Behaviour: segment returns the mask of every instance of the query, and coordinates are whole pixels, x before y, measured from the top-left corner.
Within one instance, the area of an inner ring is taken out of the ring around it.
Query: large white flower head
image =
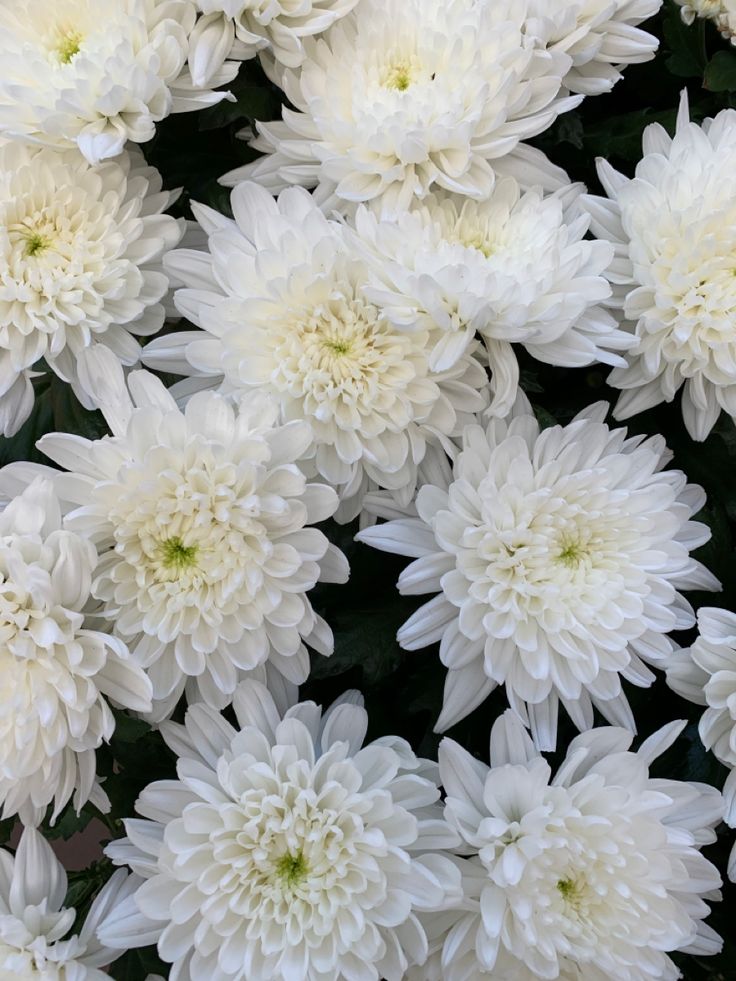
[[[596,95],[609,91],[621,78],[621,69],[630,64],[636,64],[652,60],[659,45],[658,38],[640,29],[638,25],[656,14],[662,6],[662,0],[547,0],[534,0],[530,6],[530,15],[525,27],[526,33],[537,38],[539,43],[556,51],[563,51],[572,58],[572,66],[563,79],[564,85],[572,91],[588,95]]]
[[[315,188],[316,199],[323,207],[348,209],[356,202],[380,199],[387,209],[401,210],[436,187],[483,199],[491,192],[494,180],[493,161],[512,152],[520,141],[541,132],[563,111],[580,101],[562,94],[562,79],[572,62],[563,52],[547,52],[522,32],[529,0],[363,0],[321,38],[305,40],[306,59],[299,71],[285,70],[278,78],[295,110],[285,109],[282,122],[260,124],[253,146],[269,155],[222,178],[228,185],[250,176],[275,192],[293,183]]]
[[[160,174],[146,164],[138,150],[92,168],[76,150],[58,151],[9,143],[0,148],[0,432],[11,436],[23,423],[33,407],[32,367],[41,359],[63,380],[69,382],[85,408],[97,407],[113,389],[122,387],[123,366],[137,363],[141,351],[136,337],[155,334],[164,323],[163,299],[169,284],[161,266],[162,254],[181,240],[184,223],[162,213],[176,195],[162,190]]]
[[[699,634],[691,648],[679,651],[666,672],[668,684],[678,693],[694,703],[706,706],[698,726],[702,743],[723,763],[731,769],[723,790],[726,803],[726,821],[732,827],[736,827],[736,614],[719,608],[700,608],[697,619]],[[736,882],[736,845],[734,845],[729,864],[729,877]]]
[[[730,40],[732,44],[736,45],[736,0],[675,0],[682,7],[681,16],[684,23],[692,25],[696,18],[711,20],[715,25],[723,37]]]
[[[442,955],[443,981],[489,976],[504,981],[565,978],[571,981],[672,981],[682,976],[667,952],[685,951],[702,956],[719,952],[721,940],[703,921],[710,911],[704,899],[718,898],[719,873],[699,850],[717,839],[714,830],[724,813],[721,793],[706,785],[650,777],[650,764],[672,744],[686,723],[671,723],[648,738],[635,753],[630,751],[632,733],[616,727],[595,729],[573,740],[556,774],[535,748],[516,717],[509,711],[492,726],[489,768],[448,738],[440,746],[440,774],[446,793],[446,819],[462,838],[469,860],[464,880],[465,907],[451,917]]]
[[[369,481],[402,495],[409,502],[428,441],[446,438],[460,432],[464,423],[485,406],[486,372],[476,357],[474,344],[446,370],[431,371],[430,354],[435,342],[428,326],[409,333],[396,327],[363,290],[369,272],[350,244],[343,225],[325,218],[308,192],[296,187],[284,191],[277,201],[256,184],[244,183],[233,190],[232,199],[235,222],[199,205],[195,210],[209,238],[209,254],[178,250],[169,255],[166,268],[189,287],[176,292],[178,310],[208,333],[181,332],[150,343],[144,351],[144,361],[153,368],[224,378],[227,389],[238,391],[257,389],[270,392],[279,403],[284,420],[308,419],[314,433],[314,472],[337,489],[344,503],[338,519],[351,519],[359,510]]]
[[[4,66],[0,82],[0,133],[9,137],[61,147],[76,145],[92,164],[121,153],[127,140],[144,143],[154,136],[155,124],[172,112],[195,110],[219,102],[227,93],[195,89],[186,65],[189,35],[195,24],[196,10],[192,0],[4,0],[0,5],[0,57]],[[237,73],[237,63],[227,63],[209,82],[215,86],[230,81]]]
[[[401,646],[412,651],[440,641],[440,659],[449,668],[443,710],[436,727],[441,732],[472,711],[498,685],[503,683],[511,706],[530,727],[538,745],[546,750],[555,746],[558,706],[561,702],[580,730],[592,727],[594,706],[610,721],[636,730],[621,680],[646,688],[655,679],[647,664],[664,666],[675,647],[667,632],[693,626],[693,610],[677,589],[719,589],[719,582],[688,553],[710,537],[709,528],[689,518],[704,505],[705,494],[679,471],[661,469],[670,458],[662,437],[627,437],[624,429],[611,430],[603,421],[608,407],[604,402],[588,408],[567,425],[543,429],[522,402],[513,418],[467,427],[449,481],[421,486],[413,514],[360,532],[357,538],[375,547],[415,558],[398,579],[402,594],[438,593],[406,622],[397,635]]]
[[[345,582],[348,573],[346,559],[319,530],[305,526],[327,519],[337,507],[336,493],[324,484],[309,484],[295,462],[311,447],[312,434],[305,421],[277,424],[278,407],[259,391],[232,406],[224,396],[209,391],[196,394],[183,413],[160,381],[146,372],[134,372],[128,377],[133,400],[120,405],[117,416],[107,415],[114,435],[93,441],[62,433],[47,435],[38,444],[49,457],[74,475],[58,475],[60,493],[76,508],[67,515],[66,524],[97,545],[100,555],[91,592],[101,605],[98,615],[113,622],[114,634],[126,642],[153,682],[154,720],[171,712],[187,684],[189,700],[202,699],[220,708],[228,704],[240,676],[269,662],[291,682],[303,683],[310,667],[305,641],[324,655],[332,653],[332,633],[304,595],[318,581]],[[22,464],[5,468],[5,483],[23,478],[29,467]]]
[[[62,524],[60,507],[50,483],[39,477],[0,514],[0,671],[3,688],[0,722],[0,794],[4,818],[20,812],[23,821],[37,821],[53,800],[55,817],[72,796],[78,811],[89,798],[105,810],[108,798],[95,783],[95,750],[114,733],[115,722],[109,703],[143,712],[151,708],[151,685],[122,642],[99,631],[86,628],[83,610],[89,597],[97,556],[91,543]]]
[[[610,245],[584,240],[590,218],[566,213],[563,196],[572,210],[576,197],[570,185],[545,198],[538,188],[522,194],[516,179],[500,179],[489,198],[481,202],[444,193],[429,195],[411,210],[383,221],[362,206],[356,214],[356,247],[363,252],[371,268],[371,281],[364,293],[383,308],[387,316],[399,329],[426,331],[438,339],[428,361],[433,371],[453,367],[479,332],[484,340],[493,375],[494,399],[492,411],[504,416],[515,402],[520,370],[511,343],[518,342],[543,362],[571,366],[587,365],[598,360],[625,366],[624,359],[612,352],[630,347],[631,340],[599,304],[611,294],[603,273],[614,255]]]
[[[609,198],[591,197],[584,199],[593,217],[591,229],[600,238],[612,241],[617,253],[610,270],[614,303],[637,339],[625,368],[615,368],[608,383],[623,390],[615,410],[616,418],[626,418],[663,401],[672,401],[682,385],[682,414],[689,433],[698,441],[706,438],[723,409],[736,419],[736,346],[733,333],[733,320],[736,309],[736,110],[726,110],[699,126],[689,121],[687,98],[683,96],[674,139],[657,123],[646,128],[643,140],[644,156],[631,180],[615,171],[606,161],[599,161],[599,174]]]
[[[101,969],[119,958],[121,951],[106,947],[97,940],[96,932],[113,909],[130,897],[139,880],[121,870],[115,873],[95,898],[79,931],[70,935],[76,919],[76,909],[63,906],[67,890],[67,875],[51,848],[35,828],[24,828],[15,856],[0,848],[0,973],[4,981],[109,981],[109,975]]]
[[[127,839],[108,845],[108,853],[117,863],[127,863],[147,880],[100,933],[102,941],[113,946],[142,945],[157,937],[160,957],[173,964],[172,977],[198,981],[243,981],[254,978],[282,981],[400,981],[408,965],[424,961],[428,941],[415,913],[444,907],[460,900],[460,876],[452,860],[432,852],[459,843],[442,818],[436,764],[417,758],[404,740],[387,735],[363,747],[368,719],[358,696],[340,700],[324,713],[312,702],[297,704],[282,716],[265,687],[247,680],[239,686],[233,701],[239,732],[207,706],[190,707],[184,726],[165,722],[161,733],[178,756],[178,781],[155,782],[143,791],[136,806],[143,819],[126,820]]]
[[[189,38],[189,66],[195,85],[206,86],[215,77],[228,57],[246,60],[262,53],[284,66],[298,69],[304,58],[303,39],[320,34],[351,10],[358,0],[194,0],[197,9],[204,14],[198,21]]]

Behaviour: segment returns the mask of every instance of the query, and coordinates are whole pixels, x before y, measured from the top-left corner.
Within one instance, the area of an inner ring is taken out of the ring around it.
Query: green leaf
[[[736,51],[718,51],[708,64],[705,70],[704,81],[704,87],[708,90],[714,92],[736,92]]]
[[[639,109],[611,118],[605,118],[586,127],[584,133],[584,142],[587,151],[604,157],[615,157],[628,161],[639,161],[642,153],[642,133],[649,124],[658,122],[671,132],[674,128],[677,110],[673,109],[655,112],[649,109]]]
[[[169,965],[164,964],[157,955],[155,946],[129,951],[120,958],[108,969],[108,973],[117,981],[144,981],[149,973],[158,974],[167,977],[169,970]]]
[[[53,825],[45,823],[43,829],[44,836],[51,840],[59,838],[67,840],[77,833],[85,829],[94,815],[90,808],[84,807],[78,815],[75,810],[73,802],[69,802],[66,806],[57,820]]]
[[[663,25],[663,35],[670,52],[665,64],[673,75],[686,78],[693,77],[702,77],[707,59],[704,43],[704,25],[702,21],[689,25],[684,23],[681,16],[681,8],[673,2],[665,10]]]
[[[133,743],[147,735],[151,732],[151,728],[149,724],[142,720],[126,714],[120,710],[115,712],[116,723],[114,735],[115,742],[129,743]]]

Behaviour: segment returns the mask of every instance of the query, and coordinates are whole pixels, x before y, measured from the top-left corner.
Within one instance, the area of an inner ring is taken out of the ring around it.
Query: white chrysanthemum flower
[[[733,329],[736,292],[734,249],[736,242],[736,110],[726,110],[699,126],[689,121],[687,101],[684,95],[673,140],[658,123],[645,128],[643,143],[644,156],[631,181],[600,160],[599,175],[610,200],[596,196],[583,199],[593,218],[591,226],[594,234],[615,244],[616,256],[609,273],[614,291],[613,301],[637,339],[628,355],[628,367],[614,369],[608,380],[610,385],[623,390],[614,413],[621,420],[663,401],[672,401],[683,384],[682,411],[685,424],[693,439],[705,440],[723,408],[736,420],[736,346]]]
[[[228,94],[196,89],[186,66],[189,36],[195,24],[196,10],[192,0],[4,0],[0,6],[0,56],[3,66],[0,82],[0,135],[64,148],[76,144],[91,164],[120,154],[128,140],[139,144],[154,137],[155,124],[172,112],[193,111],[219,102]],[[215,87],[235,78],[238,63],[227,63],[208,82]]]
[[[177,249],[166,260],[170,273],[190,287],[177,291],[175,299],[181,313],[208,332],[171,334],[149,344],[142,355],[148,366],[176,372],[224,378],[227,389],[237,391],[256,389],[270,392],[279,402],[284,420],[308,419],[314,431],[316,474],[336,488],[345,504],[337,517],[347,521],[359,512],[369,480],[410,500],[427,442],[454,435],[486,402],[487,376],[472,346],[450,368],[435,372],[429,366],[434,337],[427,326],[410,333],[395,327],[380,308],[363,294],[368,273],[340,223],[326,219],[308,193],[298,187],[285,190],[277,201],[255,184],[245,183],[233,190],[232,199],[235,222],[199,205],[194,209],[209,238],[209,254]]]
[[[19,813],[25,822],[38,820],[53,800],[55,817],[72,796],[78,811],[89,798],[105,810],[108,798],[95,783],[95,750],[114,733],[115,722],[109,703],[143,712],[151,708],[151,685],[142,670],[134,664],[124,643],[106,634],[85,628],[83,609],[90,595],[97,556],[93,544],[62,524],[59,504],[49,481],[36,479],[0,513],[0,674],[2,678],[2,712],[0,716],[0,796],[4,817]]]
[[[469,857],[463,881],[465,896],[461,909],[447,917],[449,928],[441,955],[444,981],[490,976],[499,981],[528,981],[563,978],[572,981],[673,981],[682,975],[667,953],[680,950],[699,955],[717,954],[722,940],[703,921],[710,911],[704,899],[719,898],[720,877],[716,868],[699,853],[703,846],[712,843],[723,812],[722,795],[709,785],[651,778],[649,767],[674,741],[686,723],[671,723],[648,738],[635,753],[630,751],[632,733],[616,727],[596,729],[573,740],[556,775],[537,751],[515,716],[509,711],[492,726],[489,768],[448,738],[440,746],[440,775],[447,795],[445,814],[449,824],[459,832]]]
[[[599,360],[618,366],[626,362],[612,351],[626,349],[632,340],[598,304],[610,295],[610,287],[602,274],[614,255],[610,245],[584,240],[590,218],[567,215],[562,198],[573,189],[569,186],[545,199],[538,188],[523,194],[513,177],[498,181],[491,196],[482,202],[450,195],[430,195],[408,212],[382,221],[362,206],[357,211],[355,244],[371,267],[371,279],[365,293],[400,330],[424,330],[438,338],[428,361],[434,371],[453,368],[479,331],[485,343],[493,375],[494,414],[505,415],[513,404],[518,390],[519,368],[511,342],[521,343],[533,356],[547,363],[569,366],[587,365]]]
[[[684,23],[691,26],[696,18],[707,19],[713,22],[723,37],[729,40],[736,46],[736,0],[675,0],[682,7],[681,16]]]
[[[433,851],[459,844],[442,819],[436,764],[417,758],[404,740],[388,735],[362,748],[368,716],[354,695],[335,703],[325,714],[312,702],[297,704],[281,716],[265,687],[245,680],[232,700],[240,732],[206,705],[190,707],[184,726],[165,722],[161,733],[178,757],[178,781],[155,782],[143,791],[135,807],[144,818],[125,821],[128,838],[107,847],[114,861],[128,864],[147,880],[99,933],[104,943],[120,947],[139,946],[157,938],[161,959],[174,964],[172,977],[203,981],[244,981],[255,978],[279,981],[400,981],[409,965],[424,961],[428,941],[415,913],[460,902],[460,876],[453,861]]]
[[[730,827],[736,827],[736,614],[719,608],[700,608],[697,617],[699,635],[691,648],[679,651],[667,671],[667,682],[676,692],[694,703],[707,706],[699,722],[699,731],[702,742],[730,771],[723,790],[726,803],[726,820]],[[729,861],[729,877],[736,882],[736,843]]]
[[[176,195],[161,190],[160,174],[147,165],[138,151],[93,168],[74,150],[58,151],[9,143],[0,148],[0,432],[12,436],[27,418],[33,406],[32,368],[41,358],[62,379],[69,382],[84,407],[93,409],[124,384],[122,365],[134,365],[141,357],[137,337],[155,334],[165,322],[163,300],[169,285],[160,263],[163,253],[180,242],[184,223],[162,213]]]
[[[99,942],[95,933],[115,908],[129,898],[140,880],[120,870],[107,882],[93,902],[79,931],[70,935],[77,915],[75,909],[63,906],[68,886],[66,873],[49,845],[34,828],[24,828],[15,856],[4,849],[0,849],[0,974],[4,981],[109,981],[109,974],[101,970],[122,955],[120,950],[106,947]]]
[[[493,161],[512,152],[520,141],[543,131],[563,111],[578,103],[579,97],[567,97],[560,86],[572,59],[562,52],[544,50],[523,31],[529,0],[364,0],[322,38],[305,40],[306,59],[299,71],[285,70],[278,78],[295,110],[285,109],[282,122],[259,124],[254,147],[269,154],[263,159],[229,173],[221,181],[232,186],[248,176],[275,192],[293,184],[316,188],[315,197],[324,208],[345,208],[356,202],[380,199],[386,208],[399,211],[437,187],[482,199],[491,192],[494,180]]]
[[[563,79],[563,84],[572,91],[588,95],[596,95],[609,91],[621,78],[621,69],[627,65],[645,62],[653,58],[659,44],[658,38],[639,29],[638,25],[656,14],[662,6],[662,0],[551,0],[533,0],[525,30],[527,34],[536,37],[539,43],[555,51],[563,51],[572,58],[572,66]]]
[[[194,0],[196,8],[204,14],[198,21],[189,38],[189,66],[194,83],[198,86],[206,87],[222,68],[226,58],[250,59],[261,53],[271,57],[279,64],[290,68],[299,68],[304,58],[303,39],[322,33],[339,19],[351,11],[358,0]]]
[[[309,658],[304,641],[326,656],[333,652],[332,632],[313,610],[305,594],[318,582],[345,582],[348,572],[346,560],[318,529],[305,527],[328,518],[338,505],[334,490],[322,484],[309,484],[295,462],[311,447],[312,433],[304,420],[278,425],[278,408],[263,393],[253,392],[234,407],[221,395],[207,391],[193,396],[183,413],[158,379],[144,371],[128,376],[133,399],[107,418],[114,435],[94,441],[62,433],[47,435],[37,444],[55,463],[73,472],[56,477],[61,497],[77,508],[67,515],[66,524],[97,545],[100,555],[91,592],[101,605],[98,615],[112,622],[113,633],[126,642],[153,682],[154,721],[169,715],[188,683],[188,696],[221,708],[227,705],[242,674],[269,662],[289,680],[300,684],[308,675]],[[32,464],[10,464],[0,479],[5,489],[34,471]],[[59,472],[44,468],[51,480]]]
[[[504,685],[511,706],[530,727],[539,747],[554,748],[560,701],[580,730],[592,727],[594,706],[610,721],[636,730],[621,679],[646,688],[656,678],[646,665],[664,666],[675,648],[667,632],[693,626],[693,611],[677,589],[719,589],[719,582],[688,553],[711,537],[708,527],[688,519],[703,506],[705,494],[679,471],[661,469],[670,458],[662,437],[627,437],[624,429],[611,430],[604,422],[608,405],[600,403],[583,411],[568,425],[542,430],[528,408],[507,421],[493,419],[486,428],[467,426],[450,480],[422,486],[410,516],[359,532],[358,539],[380,549],[416,558],[398,579],[402,594],[439,593],[409,618],[397,635],[402,648],[415,650],[440,641],[440,659],[449,668],[443,710],[436,727],[441,732],[476,708],[499,683]]]

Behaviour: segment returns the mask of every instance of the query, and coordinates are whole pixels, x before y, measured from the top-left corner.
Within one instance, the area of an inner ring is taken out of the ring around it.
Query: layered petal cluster
[[[172,112],[195,110],[220,102],[227,94],[195,88],[186,65],[189,37],[198,14],[192,0],[14,0],[0,4],[0,58],[4,67],[0,81],[0,134],[14,139],[62,147],[76,145],[91,164],[120,154],[128,140],[138,144],[152,139],[156,124]],[[237,62],[224,64],[208,81],[214,86],[229,82],[237,73]]]
[[[632,735],[617,727],[596,729],[573,740],[556,774],[538,753],[517,718],[509,711],[492,726],[490,768],[448,738],[440,746],[440,775],[446,791],[446,820],[462,837],[467,853],[463,906],[451,915],[434,917],[433,932],[440,933],[442,981],[457,981],[486,976],[505,981],[563,978],[567,981],[673,981],[682,975],[668,953],[683,950],[700,956],[718,953],[722,941],[704,921],[710,910],[705,900],[719,898],[720,874],[699,850],[712,842],[724,808],[720,792],[706,785],[650,777],[650,764],[672,744],[686,723],[672,723],[650,736],[635,753],[630,750]]]
[[[684,23],[692,25],[696,18],[711,20],[715,25],[723,37],[730,40],[732,44],[736,44],[736,0],[675,0],[682,7],[681,16]]]
[[[399,578],[399,591],[408,595],[438,594],[408,619],[397,635],[401,646],[412,651],[440,641],[440,659],[449,668],[439,732],[474,710],[497,685],[504,684],[511,708],[530,726],[537,746],[554,748],[559,702],[581,730],[592,727],[595,707],[610,721],[635,731],[635,724],[621,680],[646,688],[656,678],[646,664],[665,667],[675,647],[667,632],[693,626],[693,611],[678,589],[719,589],[719,582],[689,553],[711,537],[706,525],[689,520],[705,501],[703,489],[687,483],[683,472],[662,469],[669,457],[663,438],[629,437],[623,429],[612,430],[603,422],[608,406],[602,402],[581,412],[569,425],[544,429],[522,404],[513,418],[467,427],[451,474],[440,484],[422,485],[409,515],[360,532],[357,538],[377,548],[415,558]],[[376,514],[384,513],[380,500],[371,504]]]
[[[479,332],[483,338],[493,375],[494,400],[491,408],[495,414],[505,415],[514,403],[518,389],[519,367],[511,343],[521,343],[532,355],[547,363],[569,366],[587,365],[599,361],[625,366],[624,358],[612,352],[628,348],[632,340],[599,304],[610,295],[610,287],[603,274],[614,255],[609,244],[584,240],[590,217],[570,215],[576,196],[569,185],[546,198],[538,188],[522,195],[518,183],[511,177],[498,181],[491,196],[482,202],[447,194],[431,194],[407,212],[382,220],[361,205],[356,215],[356,245],[371,267],[371,279],[365,296],[384,308],[386,315],[399,330],[426,331],[438,339],[428,362],[435,372],[454,367]],[[571,198],[566,212],[563,197]]]
[[[8,143],[0,148],[0,432],[12,436],[27,418],[33,406],[32,368],[41,358],[63,380],[69,383],[85,408],[95,408],[123,383],[123,365],[134,365],[141,357],[137,337],[155,334],[165,322],[162,301],[170,286],[161,266],[162,254],[180,242],[184,223],[162,213],[176,196],[163,190],[160,176],[137,151],[92,168],[76,150],[60,151]]]
[[[278,407],[257,391],[233,406],[221,395],[207,391],[193,396],[183,414],[161,382],[146,372],[133,372],[128,379],[133,398],[108,420],[114,435],[94,441],[63,433],[47,435],[38,444],[55,463],[73,472],[53,478],[56,471],[45,469],[71,507],[66,525],[97,545],[100,555],[91,592],[101,605],[97,615],[110,621],[115,635],[126,642],[153,682],[154,721],[168,716],[187,685],[190,700],[202,699],[220,709],[228,704],[240,676],[269,662],[290,681],[301,684],[309,672],[309,658],[304,641],[326,656],[333,652],[332,632],[313,610],[305,594],[317,581],[346,582],[348,572],[346,559],[313,524],[328,518],[338,505],[334,490],[322,484],[309,484],[295,462],[311,447],[312,433],[304,420],[278,425]],[[13,485],[35,471],[32,465],[18,464],[5,468],[5,486]]]
[[[736,614],[719,608],[701,608],[698,612],[697,621],[699,634],[692,647],[678,652],[667,672],[667,682],[676,692],[694,703],[706,706],[699,724],[699,731],[702,742],[730,771],[723,790],[726,803],[725,821],[732,827],[736,827]],[[736,844],[729,862],[729,877],[736,882]]]
[[[151,684],[121,641],[85,626],[84,608],[90,595],[97,556],[93,544],[63,524],[59,505],[50,482],[38,478],[0,514],[0,675],[2,679],[2,712],[0,716],[0,794],[4,818],[19,813],[24,821],[38,821],[53,800],[55,817],[72,796],[78,811],[89,798],[103,810],[108,806],[107,797],[95,782],[95,750],[114,732],[115,724],[110,704],[143,712],[151,708]]]
[[[304,58],[303,39],[320,34],[352,10],[358,0],[194,0],[197,8],[202,14],[190,36],[188,63],[194,83],[204,88],[218,76],[227,57],[242,60],[250,59],[261,53],[275,60],[280,65],[291,68],[299,68]]]
[[[615,244],[616,257],[608,272],[613,288],[613,304],[637,339],[625,368],[614,368],[608,383],[623,390],[614,413],[621,420],[663,401],[671,402],[682,386],[682,414],[689,433],[696,440],[705,440],[723,409],[736,419],[736,346],[734,342],[733,321],[736,299],[733,252],[736,241],[736,110],[725,110],[699,126],[689,120],[687,98],[683,96],[674,139],[658,124],[649,125],[643,135],[644,156],[630,180],[600,160],[598,173],[608,196],[584,198],[593,219],[591,227],[594,234]]]
[[[460,874],[451,859],[433,852],[459,843],[442,818],[436,764],[417,758],[404,740],[388,735],[363,747],[369,718],[355,692],[337,702],[325,714],[312,702],[297,704],[281,716],[266,689],[255,681],[242,682],[233,700],[239,731],[206,705],[189,707],[184,726],[165,722],[161,732],[178,757],[178,780],[153,783],[141,793],[136,808],[143,818],[126,820],[127,837],[106,849],[115,862],[128,864],[147,880],[100,932],[102,941],[113,946],[141,945],[157,939],[161,959],[173,964],[171,979],[226,981],[272,978],[276,981],[400,980],[410,964],[422,963],[427,953],[427,939],[416,912],[441,908],[460,901]]]
[[[130,897],[139,880],[120,870],[113,875],[94,900],[79,931],[71,934],[78,912],[64,905],[67,888],[67,875],[49,845],[35,829],[24,828],[15,856],[4,849],[0,850],[0,973],[6,981],[109,981],[109,975],[102,969],[120,957],[120,951],[102,945],[95,934],[113,909]]]
[[[590,96],[608,92],[621,77],[621,69],[630,64],[636,64],[652,60],[660,43],[656,37],[640,29],[638,25],[656,14],[662,6],[661,0],[537,0],[530,6],[530,16],[525,29],[527,33],[538,38],[540,43],[555,51],[563,51],[572,58],[572,65],[562,82],[571,91]]]
[[[562,81],[573,62],[563,51],[546,50],[523,30],[532,0],[363,0],[321,38],[304,40],[305,59],[299,71],[283,70],[276,77],[295,109],[284,109],[282,122],[258,124],[259,135],[252,145],[267,156],[225,176],[222,183],[233,185],[245,178],[255,179],[274,192],[293,184],[315,188],[316,201],[326,208],[350,209],[358,201],[380,200],[385,208],[399,211],[437,187],[480,199],[487,197],[494,184],[493,161],[511,153],[520,141],[543,131],[561,113],[580,100],[562,91]]]
[[[486,405],[487,376],[471,345],[449,366],[438,372],[430,367],[436,332],[427,324],[411,332],[396,328],[383,309],[363,292],[369,274],[341,223],[325,218],[310,195],[301,188],[287,189],[276,202],[264,189],[247,181],[232,192],[234,221],[200,205],[194,209],[210,240],[208,253],[177,249],[166,262],[171,275],[190,285],[176,292],[175,301],[182,314],[207,332],[171,334],[147,345],[143,357],[149,367],[222,379],[228,391],[269,391],[278,402],[284,420],[309,420],[314,434],[314,472],[338,490],[343,503],[338,520],[349,520],[359,512],[369,482],[397,493],[409,503],[427,444],[459,433],[466,422]]]

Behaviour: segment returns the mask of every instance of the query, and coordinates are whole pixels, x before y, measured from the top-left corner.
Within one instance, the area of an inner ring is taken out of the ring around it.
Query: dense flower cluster
[[[342,224],[325,218],[307,192],[297,187],[283,192],[277,201],[255,184],[246,181],[232,192],[233,221],[199,205],[195,211],[209,238],[209,254],[177,249],[167,257],[167,267],[179,281],[198,284],[175,292],[178,310],[206,332],[170,334],[146,346],[144,359],[150,367],[224,380],[224,391],[265,391],[273,395],[285,420],[309,420],[313,435],[313,461],[308,469],[335,488],[343,501],[342,520],[354,517],[370,484],[390,489],[410,501],[427,442],[454,436],[485,406],[486,373],[476,355],[477,343],[467,343],[451,364],[432,366],[432,355],[440,330],[426,323],[409,333],[394,324],[387,313],[363,291],[369,274],[357,251],[353,250]]]
[[[686,591],[719,590],[723,563],[696,551],[711,538],[705,492],[674,465],[664,437],[609,426],[609,404],[563,390],[579,367],[582,389],[620,389],[613,415],[623,419],[681,395],[686,433],[704,441],[723,410],[736,422],[736,110],[693,122],[684,93],[673,134],[658,122],[644,128],[642,156],[631,179],[597,158],[603,197],[574,182],[553,160],[560,145],[592,157],[586,100],[612,90],[625,68],[654,58],[660,0],[0,0],[0,432],[11,439],[0,448],[0,816],[0,959],[2,981],[381,981],[676,981],[681,957],[717,955],[723,942],[707,920],[722,878],[701,850],[736,825],[736,614],[712,606],[695,612]],[[682,49],[686,25],[707,17],[726,38],[736,39],[734,0],[681,0],[665,14],[671,71],[694,80],[716,30]],[[107,822],[105,857],[69,879],[47,839],[67,838],[94,818]],[[185,126],[168,115],[210,108],[190,131],[200,133],[202,173],[164,164]],[[709,62],[693,118],[734,102],[716,96],[734,71],[729,47]],[[669,721],[656,668],[676,694],[705,707],[698,725]],[[622,134],[596,141],[614,161],[646,113],[629,113]],[[439,743],[435,737],[483,706],[482,740],[490,730],[490,767],[479,759],[476,714]],[[711,488],[706,469],[672,433],[678,462]],[[436,647],[441,664],[406,658],[388,681],[399,652]],[[370,547],[411,561],[389,574]],[[331,674],[362,678],[364,695],[334,683]],[[281,118],[258,118],[281,89]],[[676,633],[698,626],[698,637],[680,649]],[[557,769],[541,755],[561,745]]]
[[[523,194],[513,177],[500,181],[483,202],[448,194],[431,195],[393,220],[379,220],[363,207],[357,212],[354,242],[372,269],[365,292],[369,299],[384,306],[387,317],[398,327],[411,332],[428,332],[436,341],[430,353],[430,367],[438,372],[453,367],[480,333],[492,370],[493,414],[506,415],[517,397],[519,370],[511,342],[517,342],[538,359],[551,364],[578,366],[600,361],[616,365],[626,364],[616,352],[630,347],[630,339],[600,305],[611,293],[603,274],[614,256],[610,245],[583,239],[590,221],[583,215],[572,216],[578,196],[564,205],[562,198],[570,193],[568,187],[545,198],[538,189]]]

